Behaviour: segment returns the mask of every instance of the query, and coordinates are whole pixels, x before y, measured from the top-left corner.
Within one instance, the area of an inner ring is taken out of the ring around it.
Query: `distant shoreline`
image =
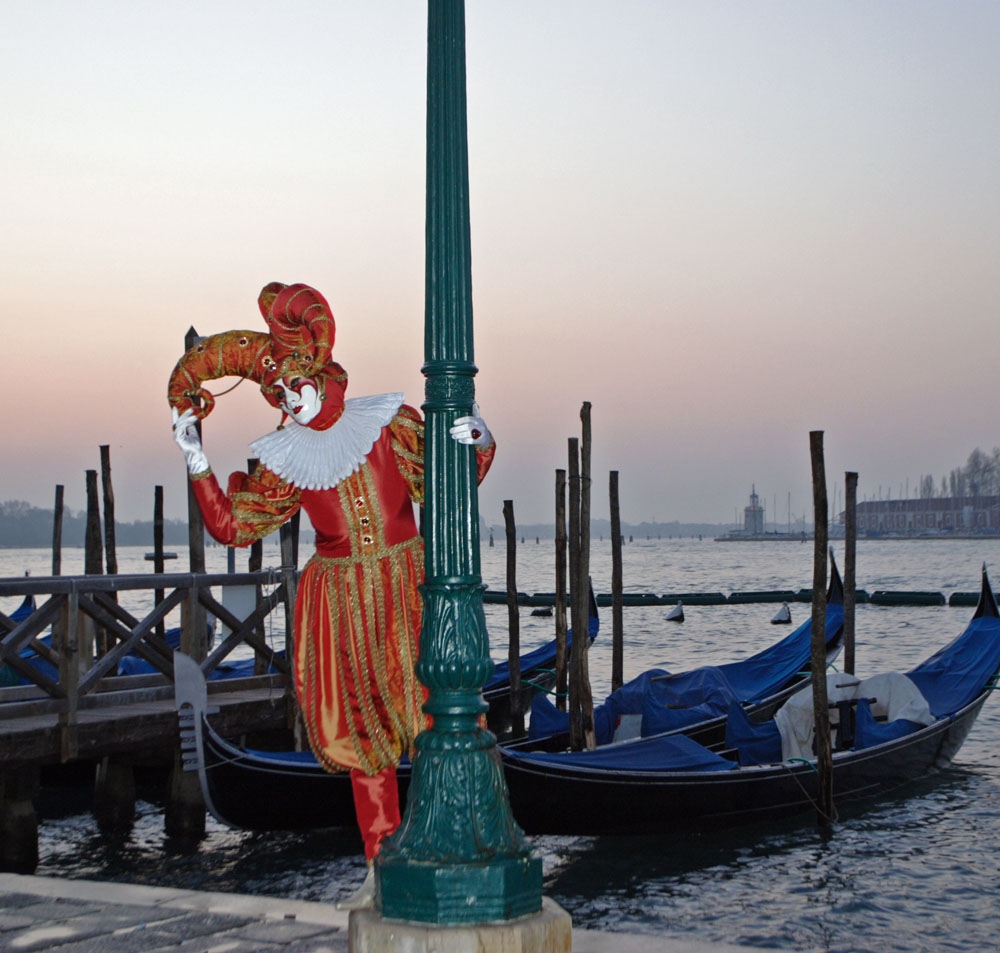
[[[928,542],[961,540],[970,541],[1000,540],[1000,534],[941,534],[925,535],[914,534],[910,535],[872,535],[858,536],[857,541],[876,542],[889,542],[912,541]],[[811,532],[801,536],[776,535],[772,534],[764,536],[722,536],[713,538],[713,542],[806,542],[811,541],[815,538]],[[839,541],[844,539],[843,535],[828,537],[831,542]]]

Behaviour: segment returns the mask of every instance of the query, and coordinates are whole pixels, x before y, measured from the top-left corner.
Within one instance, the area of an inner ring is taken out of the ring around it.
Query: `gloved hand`
[[[492,443],[492,436],[484,420],[479,414],[478,404],[474,403],[472,409],[472,415],[457,418],[449,431],[452,438],[461,443],[486,448]]]
[[[189,409],[179,416],[175,407],[172,411],[174,440],[184,455],[189,474],[193,476],[208,471],[210,467],[207,457],[204,452],[199,433],[196,426],[197,422],[193,409]]]

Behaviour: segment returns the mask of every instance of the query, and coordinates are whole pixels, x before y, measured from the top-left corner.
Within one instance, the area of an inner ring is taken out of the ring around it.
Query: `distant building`
[[[973,497],[942,497],[902,500],[869,500],[857,503],[857,532],[859,536],[898,535],[979,534],[1000,534],[1000,496],[977,496]]]
[[[752,491],[750,497],[750,503],[744,509],[744,534],[756,536],[765,534],[765,511],[755,490],[755,485],[752,485]]]

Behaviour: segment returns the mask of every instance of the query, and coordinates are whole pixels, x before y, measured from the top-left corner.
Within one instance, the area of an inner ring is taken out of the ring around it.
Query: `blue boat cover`
[[[967,705],[980,693],[987,682],[1000,668],[1000,617],[985,616],[973,619],[961,635],[906,674],[916,685],[928,703],[932,713],[939,718],[953,714]]]
[[[646,737],[656,734],[682,729],[693,724],[725,715],[731,702],[739,701],[722,669],[718,667],[703,667],[687,672],[651,680],[641,700],[641,736]]]
[[[727,715],[725,746],[737,750],[740,765],[770,764],[782,762],[782,745],[780,732],[773,718],[758,724],[751,722],[744,709],[736,700],[730,703]]]
[[[533,752],[499,748],[503,758],[518,761],[578,767],[611,772],[630,770],[653,771],[725,771],[737,769],[736,763],[723,758],[684,735],[667,735],[616,745],[606,745],[591,751],[571,752]]]
[[[642,715],[641,735],[645,737],[664,732],[679,730],[703,721],[725,716],[733,699],[745,703],[764,699],[776,693],[808,666],[811,652],[811,618],[783,639],[745,660],[676,674],[658,668],[646,671],[611,694],[594,710],[595,730],[598,745],[610,743],[622,715]],[[536,739],[568,731],[568,714],[557,709],[545,696],[537,695],[532,699],[529,738]],[[843,605],[833,604],[826,608],[826,636],[828,645],[838,638],[843,626]]]
[[[777,692],[797,674],[808,668],[811,652],[812,623],[810,618],[784,639],[743,661],[724,664],[717,667],[724,673],[737,697],[744,703],[762,700]],[[843,606],[839,604],[827,605],[825,624],[825,637],[828,645],[838,638],[843,627]]]
[[[877,721],[871,709],[870,699],[860,697],[857,701],[855,729],[853,748],[859,750],[903,737],[924,727],[921,723],[902,718],[884,723]]]

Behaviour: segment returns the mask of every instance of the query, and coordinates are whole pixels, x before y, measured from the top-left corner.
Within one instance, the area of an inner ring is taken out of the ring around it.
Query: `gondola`
[[[349,775],[326,773],[309,752],[263,751],[238,746],[218,736],[206,719],[207,692],[200,668],[184,655],[175,655],[176,698],[188,771],[198,770],[207,807],[216,818],[232,827],[258,830],[291,829],[352,825],[354,821]],[[796,633],[742,663],[734,663],[733,676],[748,691],[751,683],[777,685],[778,691],[748,696],[757,699],[749,710],[756,715],[772,710],[803,681],[802,668],[808,656],[811,629],[803,626],[797,637],[805,646],[802,658],[788,658],[785,650]],[[827,635],[830,654],[837,652],[842,626],[843,588],[834,564],[828,596]],[[724,736],[726,717],[715,714],[705,717],[693,709],[686,714],[695,719],[684,731],[707,741]],[[409,764],[404,760],[397,774],[403,799],[409,783]],[[545,747],[560,743],[554,735],[530,745]],[[596,615],[596,604],[592,600],[591,613]]]
[[[657,668],[649,669],[609,695],[593,712],[597,745],[680,731],[709,747],[723,743],[730,703],[737,702],[754,720],[770,717],[790,696],[808,682],[811,651],[812,624],[811,617],[784,638],[746,659],[677,673]],[[543,695],[532,700],[529,736],[536,750],[560,751],[569,746],[568,715],[558,709]],[[842,646],[844,611],[844,593],[842,580],[831,550],[830,563],[831,569],[826,601],[825,632],[828,665],[834,661]]]
[[[754,724],[737,704],[730,709],[725,749],[713,751],[682,734],[663,735],[586,752],[560,753],[501,750],[513,814],[526,833],[577,835],[640,834],[727,828],[817,811],[819,774],[809,751],[788,758],[790,741],[783,733],[782,708],[774,720]],[[859,682],[846,676],[834,676],[833,707],[833,792],[835,805],[876,797],[949,765],[963,743],[1000,674],[1000,617],[984,566],[979,604],[964,633],[909,672]],[[811,687],[785,705],[811,712]],[[894,711],[891,700],[901,680],[911,688]],[[879,718],[880,701],[889,709]]]

